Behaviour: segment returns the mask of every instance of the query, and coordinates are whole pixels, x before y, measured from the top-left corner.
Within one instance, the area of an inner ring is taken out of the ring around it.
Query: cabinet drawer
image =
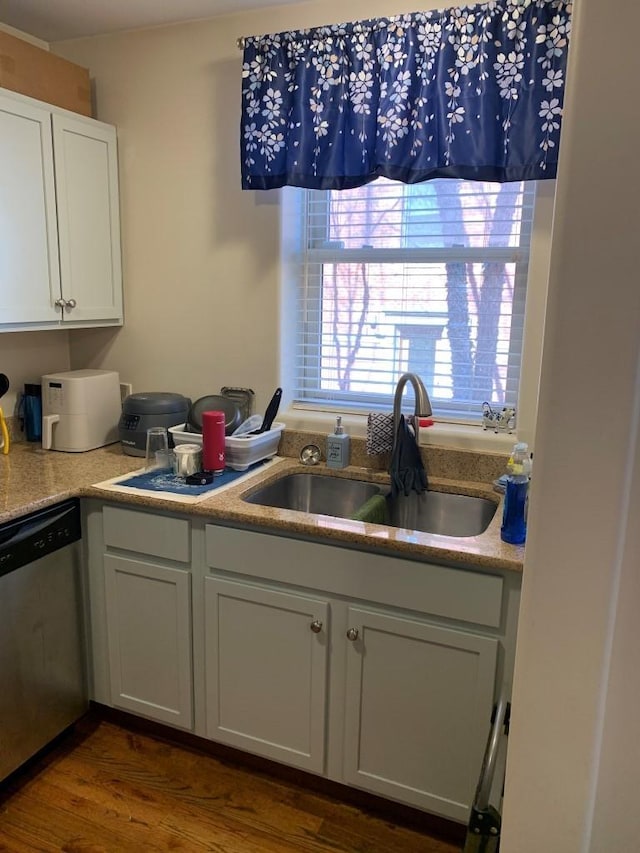
[[[111,547],[185,563],[190,561],[190,526],[188,520],[115,507],[106,506],[103,511],[104,539],[105,545]]]
[[[501,625],[503,592],[502,576],[407,560],[328,545],[253,532],[207,525],[206,530],[206,564],[213,568],[313,589],[326,590],[331,593],[495,628]]]

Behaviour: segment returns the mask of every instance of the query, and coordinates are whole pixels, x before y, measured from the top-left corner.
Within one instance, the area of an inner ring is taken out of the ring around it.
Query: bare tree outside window
[[[480,416],[482,402],[515,406],[523,320],[521,310],[513,311],[515,292],[525,288],[533,188],[522,183],[495,185],[441,179],[410,186],[382,179],[352,191],[307,192],[307,229],[309,236],[306,263],[304,354],[299,367],[302,398],[321,400],[340,399],[366,408],[389,395],[401,373],[411,369],[426,378],[435,408],[455,416]]]

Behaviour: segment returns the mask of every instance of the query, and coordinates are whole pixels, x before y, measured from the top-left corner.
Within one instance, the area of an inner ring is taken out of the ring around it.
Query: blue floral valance
[[[243,189],[266,189],[288,185],[325,189],[345,189],[364,184],[381,175],[411,184],[440,176],[501,182],[553,178],[556,174],[572,3],[561,0],[491,0],[482,4],[385,18],[246,39],[243,66],[243,101],[241,135]]]

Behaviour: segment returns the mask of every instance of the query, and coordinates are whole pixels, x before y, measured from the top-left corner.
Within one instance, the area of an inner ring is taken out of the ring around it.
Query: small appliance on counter
[[[190,399],[178,393],[164,392],[142,392],[129,395],[124,399],[118,429],[123,452],[127,455],[144,457],[146,452],[146,440],[147,430],[152,427],[169,427],[185,423],[191,404]]]
[[[83,452],[116,442],[118,438],[118,423],[121,411],[121,391],[118,372],[95,369],[81,369],[49,374],[42,377],[42,448],[70,452]]]

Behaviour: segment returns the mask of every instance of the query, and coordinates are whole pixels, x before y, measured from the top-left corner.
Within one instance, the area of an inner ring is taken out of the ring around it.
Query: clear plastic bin
[[[255,463],[274,456],[277,452],[282,432],[286,424],[275,422],[271,429],[263,433],[236,437],[227,436],[225,442],[226,466],[232,469],[241,471],[245,470]],[[202,445],[202,434],[185,431],[185,423],[168,428],[175,445],[187,443]]]

